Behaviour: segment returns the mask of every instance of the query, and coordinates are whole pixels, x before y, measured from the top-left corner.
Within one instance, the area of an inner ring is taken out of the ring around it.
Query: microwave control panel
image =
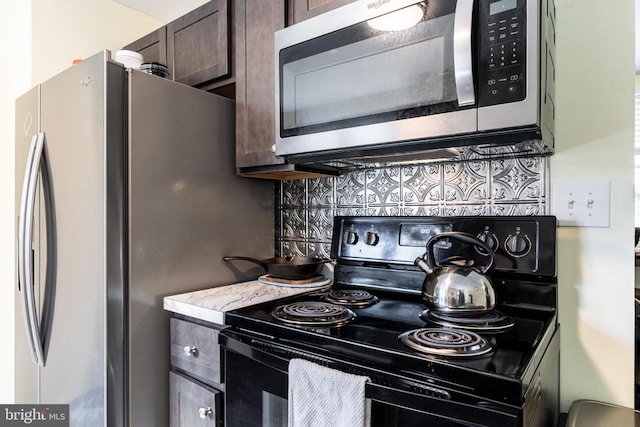
[[[526,0],[481,0],[479,3],[477,28],[479,53],[478,86],[478,103],[480,107],[520,101],[526,97],[526,17]]]

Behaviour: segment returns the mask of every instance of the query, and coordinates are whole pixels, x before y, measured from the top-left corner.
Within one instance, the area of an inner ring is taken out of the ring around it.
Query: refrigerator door
[[[38,402],[38,366],[33,362],[35,352],[33,339],[24,299],[26,291],[18,279],[16,283],[17,290],[15,304],[15,371],[16,375],[15,390],[15,403],[31,403]],[[30,153],[33,138],[39,131],[39,85],[16,100],[15,157],[15,180],[16,184],[15,199],[16,213],[16,230],[20,230],[20,211],[23,205],[23,198],[25,177],[29,175],[31,166]],[[16,234],[16,245],[27,244],[32,252],[31,259],[39,259],[39,254],[33,253],[40,246],[34,243],[39,240],[39,225],[40,205],[36,204],[33,215],[34,234],[32,242],[19,242]],[[39,263],[33,263],[33,274],[35,283],[39,283]],[[21,250],[17,247],[16,253]]]
[[[70,425],[106,425],[105,396],[106,322],[106,184],[105,180],[106,154],[105,146],[107,109],[105,100],[106,52],[85,60],[41,85],[41,128],[46,134],[55,205],[57,248],[55,303],[46,362],[40,373],[41,403],[70,403]]]

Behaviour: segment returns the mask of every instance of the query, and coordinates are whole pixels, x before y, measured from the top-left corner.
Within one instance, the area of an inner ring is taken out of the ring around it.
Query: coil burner
[[[309,326],[340,326],[356,318],[356,314],[350,309],[326,302],[312,301],[300,301],[276,307],[271,314],[275,318],[283,322],[291,324]]]
[[[447,327],[471,331],[478,333],[499,333],[504,332],[512,328],[516,322],[513,319],[496,310],[482,313],[458,313],[454,314],[430,310],[426,310],[421,313],[420,318],[425,321],[429,322],[441,327]]]
[[[490,344],[483,338],[479,335],[473,332],[448,328],[422,328],[405,332],[398,337],[403,344],[421,353],[441,356],[458,357],[471,357],[480,356],[491,352],[492,348]]]
[[[326,295],[326,299],[331,303],[345,306],[361,308],[370,306],[376,304],[379,300],[377,297],[364,290],[333,290]]]

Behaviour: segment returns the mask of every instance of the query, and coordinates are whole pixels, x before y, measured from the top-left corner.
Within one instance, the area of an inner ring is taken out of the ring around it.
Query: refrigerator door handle
[[[34,262],[32,254],[34,211],[39,168],[42,157],[45,136],[43,132],[33,136],[29,152],[22,189],[18,237],[18,272],[23,294],[23,310],[28,335],[30,339],[33,361],[40,366],[44,366],[44,358],[37,316],[37,310],[34,291]]]

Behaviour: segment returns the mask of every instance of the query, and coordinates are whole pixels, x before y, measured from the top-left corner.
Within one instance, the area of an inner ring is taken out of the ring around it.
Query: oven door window
[[[279,55],[281,136],[285,137],[441,113],[458,109],[454,64],[454,28],[456,0],[435,0],[417,3],[371,20],[362,22],[282,50]],[[388,19],[399,14],[417,17],[417,23],[406,29],[390,28]]]

